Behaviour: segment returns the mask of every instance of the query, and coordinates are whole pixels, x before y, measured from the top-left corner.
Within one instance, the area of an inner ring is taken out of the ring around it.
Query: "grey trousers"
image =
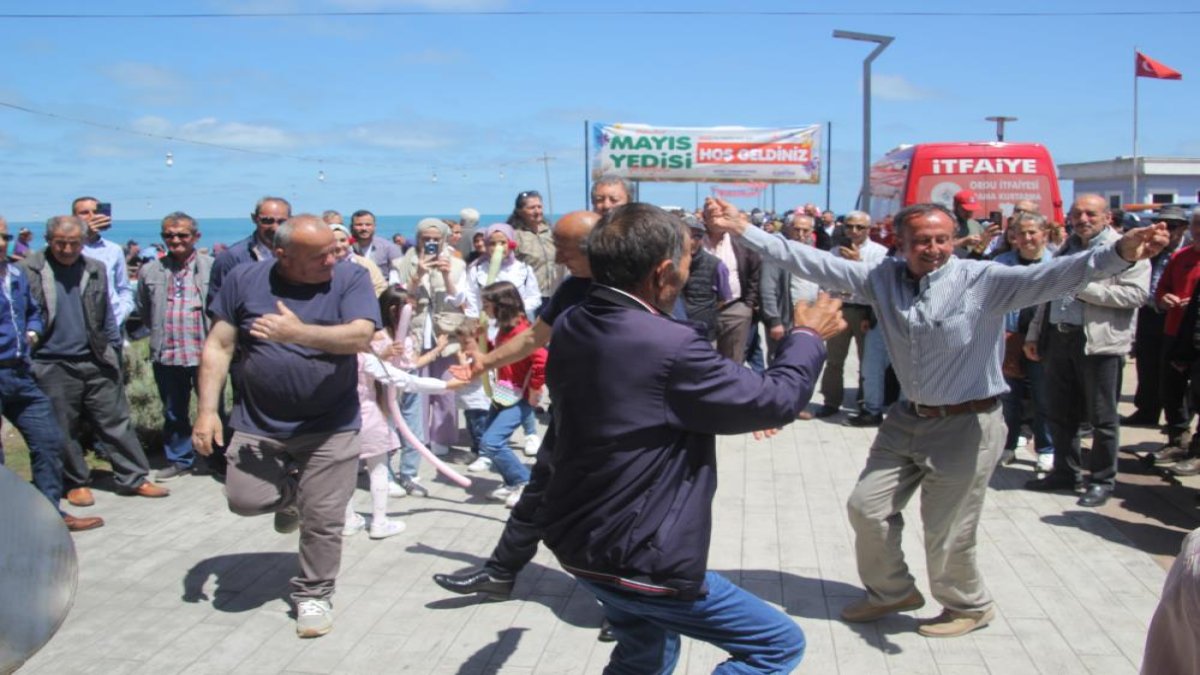
[[[78,361],[34,361],[32,372],[40,388],[50,399],[57,422],[67,437],[62,449],[64,483],[67,490],[90,483],[90,471],[78,442],[80,417],[85,414],[91,422],[96,435],[109,444],[115,483],[122,489],[133,489],[145,482],[149,472],[148,460],[131,424],[129,403],[118,372],[110,367],[102,366],[91,360]]]
[[[293,601],[312,598],[328,599],[332,596],[341,558],[345,508],[355,488],[360,444],[356,430],[329,434],[305,434],[286,439],[275,439],[235,431],[226,454],[229,463],[225,487],[229,509],[243,517],[271,513],[294,505],[298,506],[301,518],[299,548],[300,575],[291,580]]]
[[[866,465],[848,501],[849,519],[855,533],[857,568],[872,603],[889,604],[901,600],[915,589],[915,582],[905,562],[900,543],[904,522],[901,511],[917,490],[921,489],[921,514],[931,595],[948,610],[981,611],[993,604],[976,563],[976,532],[989,480],[1003,447],[1006,431],[999,403],[985,413],[955,415],[941,418],[918,418],[904,401],[891,406],[871,448]]]
[[[862,328],[862,324],[869,316],[869,307],[854,305],[843,305],[842,314],[848,325],[847,329],[826,340],[827,358],[821,382],[821,390],[824,406],[841,407],[844,400],[844,365],[848,355],[851,339],[855,342],[857,356],[860,366],[860,373],[862,366],[866,332]]]
[[[746,351],[753,320],[753,309],[743,301],[738,300],[721,309],[717,317],[717,333],[716,348],[719,353],[741,365],[745,360]]]

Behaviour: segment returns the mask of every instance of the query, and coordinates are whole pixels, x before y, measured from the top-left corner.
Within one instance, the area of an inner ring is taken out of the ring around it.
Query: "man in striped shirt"
[[[852,622],[873,621],[894,612],[916,610],[925,604],[901,553],[902,509],[920,486],[928,574],[933,597],[946,608],[938,618],[922,622],[918,632],[928,637],[957,637],[985,625],[994,617],[993,603],[975,561],[976,532],[988,482],[1006,438],[999,397],[1007,390],[1001,370],[1005,313],[1067,295],[1091,280],[1111,276],[1160,251],[1169,239],[1163,224],[1131,231],[1114,244],[1022,268],[954,257],[955,223],[954,215],[938,204],[916,204],[897,213],[898,255],[868,266],[782,240],[748,226],[731,204],[709,198],[704,214],[713,227],[742,235],[746,244],[768,260],[829,289],[854,293],[872,305],[902,390],[902,399],[891,407],[872,445],[866,466],[847,504],[855,535],[857,563],[867,596],[843,609],[842,618]]]

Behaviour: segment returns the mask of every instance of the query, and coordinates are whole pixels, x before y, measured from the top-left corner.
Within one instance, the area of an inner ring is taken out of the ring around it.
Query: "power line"
[[[843,11],[827,10],[466,10],[462,11],[444,10],[304,11],[145,13],[55,13],[0,14],[0,19],[55,20],[188,19],[326,18],[431,17],[594,17],[613,16],[652,17],[901,17],[1002,18],[1105,17],[1175,17],[1200,15],[1200,10],[992,10],[970,11],[892,10]]]

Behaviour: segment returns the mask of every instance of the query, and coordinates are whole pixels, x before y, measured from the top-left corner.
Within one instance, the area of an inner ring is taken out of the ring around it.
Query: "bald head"
[[[555,262],[565,266],[573,277],[591,278],[591,271],[584,245],[592,230],[601,217],[592,211],[574,211],[563,216],[554,226],[553,236],[556,249]]]
[[[337,246],[333,230],[318,217],[311,214],[299,214],[290,218],[276,229],[274,239],[275,253],[279,271],[290,282],[302,284],[313,284],[326,283],[331,279],[336,256]]]

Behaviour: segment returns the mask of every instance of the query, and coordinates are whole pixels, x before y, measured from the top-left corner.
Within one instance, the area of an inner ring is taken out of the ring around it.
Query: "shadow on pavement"
[[[288,598],[290,589],[289,580],[299,572],[298,554],[294,552],[263,552],[225,555],[204,559],[189,569],[184,578],[182,600],[191,604],[209,600],[215,609],[225,612],[242,612],[255,609],[273,600]],[[204,593],[203,587],[210,577],[215,577],[216,586],[211,597]]]

